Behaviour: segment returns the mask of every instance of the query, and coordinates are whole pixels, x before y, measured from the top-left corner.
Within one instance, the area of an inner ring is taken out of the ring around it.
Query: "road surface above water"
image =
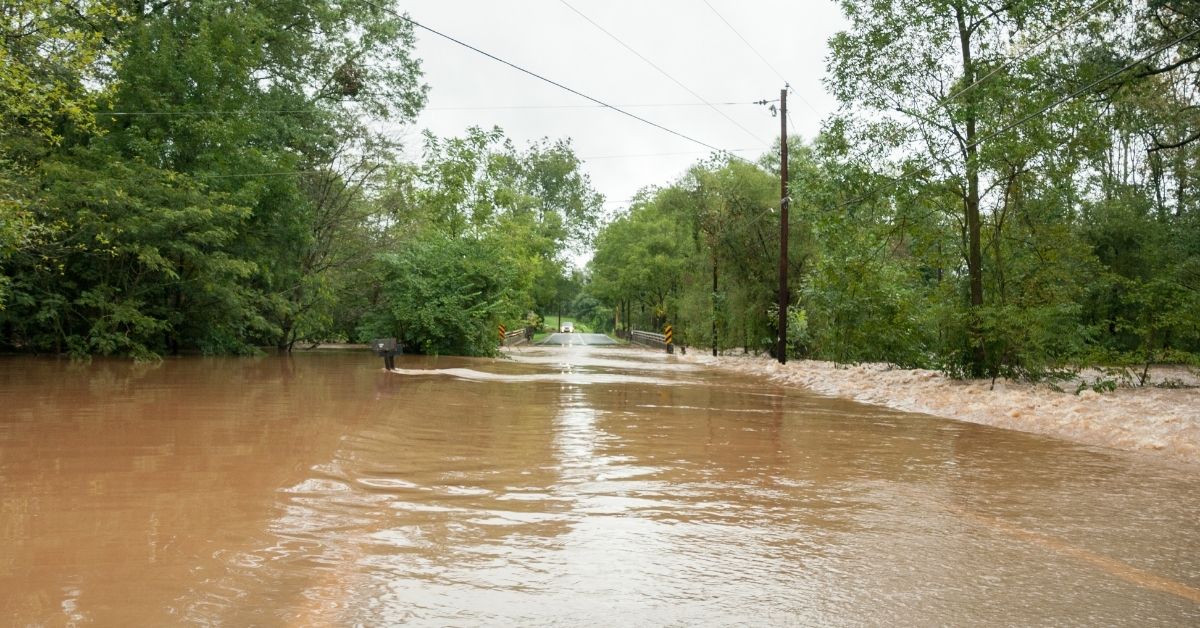
[[[623,347],[513,347],[510,360],[402,357],[394,374],[365,351],[248,359],[170,359],[157,365],[5,358],[0,366],[0,625],[609,625],[1051,625],[1200,626],[1200,480],[1193,471],[1149,465],[1135,456],[1010,431],[869,407],[674,361],[667,355]]]
[[[561,345],[565,346],[584,345],[615,345],[619,343],[609,336],[604,334],[586,333],[552,333],[537,344],[540,345]]]

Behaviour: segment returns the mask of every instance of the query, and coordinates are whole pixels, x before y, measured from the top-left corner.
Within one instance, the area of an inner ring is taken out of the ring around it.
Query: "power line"
[[[278,171],[243,173],[180,173],[192,178],[203,179],[234,178],[259,178],[266,177],[338,174],[330,170],[294,170],[292,171]],[[592,156],[576,156],[579,161],[640,158],[652,157],[705,154],[697,151],[684,151],[682,152],[648,153],[632,154],[619,154]],[[737,152],[747,152],[765,150],[762,148],[738,148],[729,149],[728,153]]]
[[[309,114],[318,113],[322,111],[315,109],[291,110],[205,110],[171,111],[96,111],[95,116],[133,117],[138,116],[190,116],[268,114]]]
[[[691,142],[718,152],[728,152],[717,147],[662,125],[610,104],[506,60],[449,35],[420,23],[405,15],[401,14],[386,6],[381,5],[371,0],[363,0],[368,4],[394,16],[416,27],[431,33],[530,76],[633,119]]]
[[[1199,33],[1200,33],[1200,26],[1188,33],[1163,46],[1144,55],[1138,59],[1085,85],[1071,93],[1056,100],[1033,113],[1023,117],[1017,121],[986,136],[978,139],[962,148],[964,150],[978,146],[982,142],[990,140],[1011,130],[1063,103],[1073,99],[1088,90],[1135,67],[1155,55]]]
[[[130,117],[137,116],[191,116],[268,114],[277,115],[322,113],[320,109],[231,109],[225,110],[144,111],[100,111],[94,112],[96,116]],[[574,105],[558,104],[531,104],[527,105],[462,106],[448,107],[427,107],[421,111],[475,111],[508,110],[571,109],[605,109],[605,106],[593,104],[578,104]],[[623,108],[654,108],[720,106],[750,106],[758,103],[743,101],[727,101],[710,103],[641,103],[616,105]]]
[[[1069,94],[1054,101],[1033,113],[1024,116],[1015,122],[974,141],[970,144],[961,148],[961,150],[977,146],[984,141],[990,140],[1014,129],[1064,103],[1075,98],[1101,83],[1132,69],[1153,56],[1199,33],[1200,26],[1174,40],[1153,50],[1124,66],[1075,90]],[[903,177],[896,177],[874,186],[863,194],[840,204],[841,209],[860,202],[876,193],[884,191],[888,186],[897,186]],[[724,233],[735,233],[750,226],[776,208],[768,207],[761,212],[730,229],[726,229]],[[938,154],[933,159],[945,158],[947,154]]]
[[[330,174],[332,171],[324,170],[299,170],[295,171],[285,171],[254,173],[207,174],[203,173],[186,173],[189,177],[209,179],[214,178],[254,178],[278,176],[294,176],[312,174]]]
[[[1086,10],[1035,44],[1027,48],[1025,52],[1000,64],[989,73],[959,90],[939,99],[931,108],[938,108],[979,85],[1002,70],[1024,59],[1035,52],[1048,42],[1057,37],[1081,20],[1092,15],[1103,5],[1112,0],[1099,0]],[[1094,82],[1088,86],[1024,118],[1017,123],[990,135],[976,140],[969,145],[961,147],[961,151],[976,146],[984,140],[989,139],[1018,126],[1079,94],[1099,82]],[[843,208],[863,200],[880,190],[881,186],[876,186],[855,198],[840,204]],[[1150,53],[1145,58],[1158,53],[1175,44],[1173,43]],[[1109,75],[1110,77],[1128,70],[1133,66],[1129,65]],[[944,159],[947,155],[943,152],[931,158],[937,160]],[[914,122],[903,126],[905,130],[911,131],[916,123]],[[892,186],[899,182],[898,178],[891,181]],[[1177,41],[1187,38],[1189,34]]]
[[[562,4],[609,37],[667,78],[696,98],[743,131],[759,142],[767,143],[768,142],[725,113],[714,106],[703,97],[618,37],[569,3],[565,0],[558,0]]]
[[[606,107],[593,104],[559,105],[550,105],[532,104],[529,105],[464,106],[458,107],[433,107],[425,108],[424,111],[450,111],[528,109],[601,109]],[[745,106],[758,104],[754,102],[742,101],[729,101],[727,102],[649,103],[627,104],[618,104],[617,107],[626,108],[657,108],[680,107],[727,106]]]
[[[965,151],[1013,130],[1033,119],[1066,102],[1074,99],[1085,92],[1106,81],[1132,69],[1153,56],[1199,33],[1199,27],[1147,53],[1125,65],[1042,107],[1035,112],[1024,116],[1018,120],[998,130],[955,149]],[[875,186],[855,198],[840,204],[842,208],[861,202],[876,193],[883,191],[889,186],[897,186],[903,177],[898,177]],[[944,150],[930,159],[939,160],[948,157],[948,151]],[[919,164],[923,167],[930,166],[928,162]]]
[[[581,161],[611,159],[620,159],[667,156],[690,155],[704,154],[697,151],[684,151],[680,152],[643,153],[639,154],[625,154],[590,156],[582,156],[576,157]],[[738,148],[736,149],[728,149],[730,153],[737,152],[747,152],[765,150],[767,148]]]
[[[1023,60],[1028,55],[1033,53],[1043,45],[1060,35],[1083,19],[1092,16],[1101,5],[1108,4],[1112,0],[1098,0],[1095,4],[1079,14],[1078,16],[1035,44],[1027,48],[1027,52],[998,65],[985,75],[959,90],[941,99],[935,106],[941,106],[979,85],[1002,70],[1007,69],[1013,62]]]
[[[773,65],[723,16],[708,0],[703,0],[705,5],[709,8],[716,17],[721,20],[730,31],[735,35],[769,68],[786,84],[790,85],[790,83],[774,65]],[[812,104],[800,94],[795,94],[815,113],[819,116],[820,114]]]

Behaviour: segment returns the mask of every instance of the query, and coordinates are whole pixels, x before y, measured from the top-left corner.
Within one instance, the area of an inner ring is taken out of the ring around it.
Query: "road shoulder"
[[[828,362],[800,360],[781,365],[767,357],[691,355],[680,358],[763,377],[777,382],[802,386],[819,393],[902,410],[1051,436],[1081,443],[1142,453],[1161,460],[1200,467],[1200,388],[1123,387],[1103,394],[1088,389],[1076,394],[1072,391],[1058,391],[1046,385],[997,380],[993,389],[991,380],[955,380],[929,370],[895,368],[882,364],[838,365]]]

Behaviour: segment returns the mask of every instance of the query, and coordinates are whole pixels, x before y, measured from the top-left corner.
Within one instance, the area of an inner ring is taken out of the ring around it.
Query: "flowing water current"
[[[649,351],[575,346],[513,349],[509,360],[402,357],[394,374],[367,352],[322,352],[254,359],[173,358],[155,365],[0,358],[0,625],[68,626],[708,625],[891,626],[961,625],[1200,626],[1200,473],[1117,452],[965,423],[874,408],[700,367]]]

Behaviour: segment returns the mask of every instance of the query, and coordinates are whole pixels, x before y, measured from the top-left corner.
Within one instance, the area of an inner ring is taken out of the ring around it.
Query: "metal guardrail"
[[[524,328],[520,328],[511,331],[507,331],[504,336],[504,346],[512,346],[527,341],[526,332]]]
[[[631,330],[630,335],[630,341],[638,343],[658,347],[666,347],[665,335],[656,333],[639,330]]]
[[[631,330],[629,341],[640,344],[660,348],[664,348],[668,354],[673,354],[675,347],[672,324],[665,325],[663,334],[639,330]],[[686,353],[686,347],[679,345],[680,353]]]

